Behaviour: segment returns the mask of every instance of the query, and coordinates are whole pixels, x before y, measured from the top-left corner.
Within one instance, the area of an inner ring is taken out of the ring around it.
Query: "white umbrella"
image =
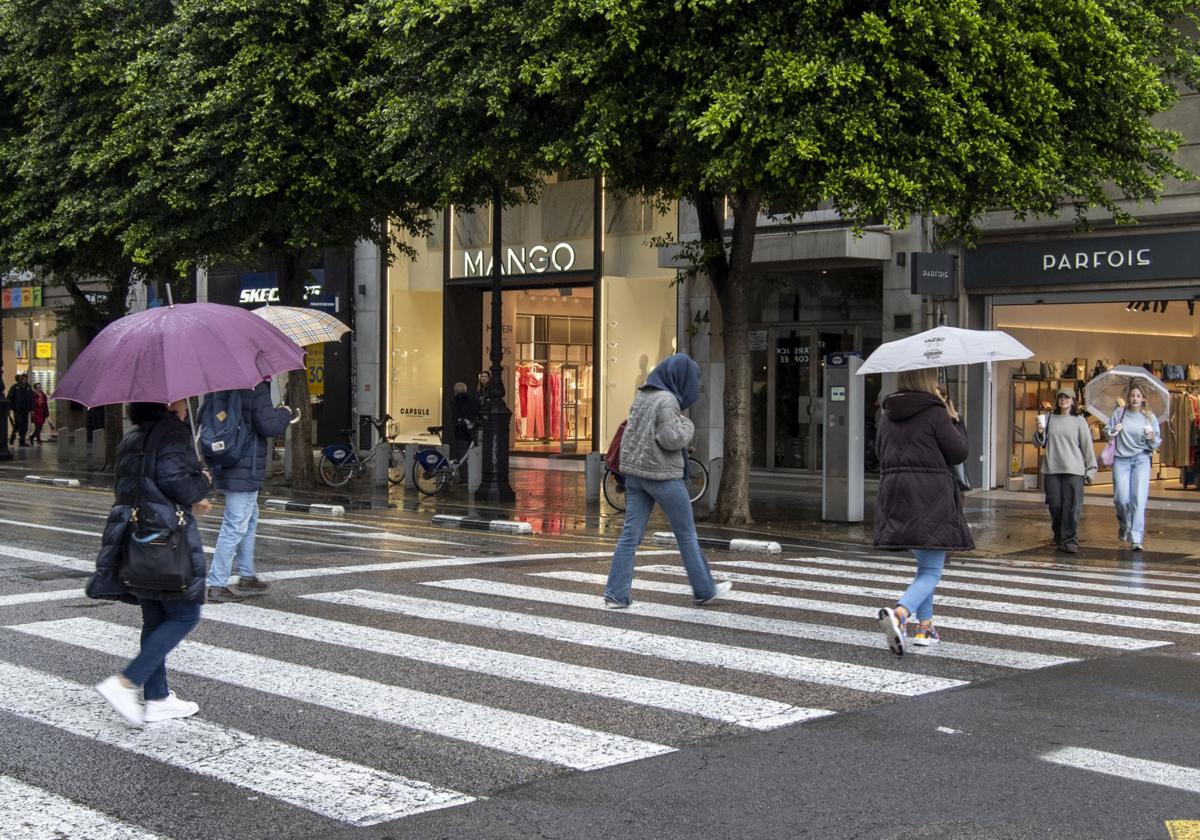
[[[1033,356],[1033,352],[1011,336],[1001,331],[983,331],[941,326],[918,334],[884,344],[875,350],[857,372],[861,375],[876,373],[892,373],[912,370],[1007,360],[1027,359]]]
[[[328,342],[337,342],[351,329],[334,316],[316,309],[284,306],[265,306],[251,311],[256,315],[271,323],[300,346],[306,346]]]
[[[1167,421],[1170,404],[1170,391],[1153,374],[1141,367],[1119,365],[1097,375],[1084,386],[1084,402],[1089,413],[1108,421],[1122,403],[1131,382],[1139,379],[1148,406],[1161,421]]]

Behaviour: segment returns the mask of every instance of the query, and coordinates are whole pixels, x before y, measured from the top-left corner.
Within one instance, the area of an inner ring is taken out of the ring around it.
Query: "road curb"
[[[78,479],[70,478],[56,478],[33,475],[27,475],[23,477],[26,482],[58,486],[78,488],[82,485]]]
[[[782,554],[782,548],[780,542],[748,539],[724,539],[700,537],[699,542],[701,547],[721,550],[747,552],[766,554]],[[651,542],[656,545],[667,546],[677,546],[675,535],[671,532],[654,532]]]
[[[529,535],[533,533],[532,525],[528,522],[496,519],[492,520],[482,519],[472,519],[463,515],[435,515],[432,520],[433,524],[443,527],[447,527],[500,532],[523,535]]]
[[[343,517],[346,509],[341,505],[319,504],[302,503],[284,499],[267,499],[264,504],[265,508],[272,510],[309,513],[325,515],[333,517]]]

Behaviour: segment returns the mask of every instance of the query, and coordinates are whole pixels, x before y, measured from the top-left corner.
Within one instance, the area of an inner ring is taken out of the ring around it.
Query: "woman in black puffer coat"
[[[96,570],[86,587],[89,597],[138,603],[143,616],[140,652],[119,675],[112,675],[95,688],[131,726],[188,716],[199,711],[196,703],[180,700],[168,689],[164,659],[198,624],[205,593],[206,563],[199,531],[194,517],[212,510],[207,498],[212,481],[197,457],[186,418],[186,402],[181,400],[168,406],[148,403],[130,404],[130,419],[137,425],[119,444],[115,474],[116,499],[104,532]],[[153,513],[161,523],[175,521],[181,514],[192,567],[191,579],[185,590],[172,592],[128,588],[120,579],[122,548],[129,534],[132,507],[140,500],[143,517]],[[144,457],[154,457],[153,479],[143,478]],[[138,700],[138,687],[144,688],[145,708]]]
[[[897,391],[885,399],[877,436],[877,449],[881,475],[875,515],[875,546],[888,550],[910,550],[917,559],[917,576],[895,606],[880,609],[877,616],[891,650],[898,655],[904,655],[907,621],[915,615],[919,623],[913,637],[913,645],[928,646],[938,642],[939,636],[933,625],[933,596],[949,551],[974,549],[974,542],[963,512],[961,496],[953,466],[965,462],[968,452],[967,437],[952,402],[940,395],[935,368],[900,373]]]

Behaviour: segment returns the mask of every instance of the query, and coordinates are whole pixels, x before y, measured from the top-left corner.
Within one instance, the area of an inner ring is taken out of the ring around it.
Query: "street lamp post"
[[[478,494],[491,503],[515,501],[515,493],[509,482],[509,447],[512,412],[506,404],[503,379],[502,300],[502,260],[501,237],[502,193],[498,188],[493,196],[492,253],[492,276],[490,370],[490,380],[481,410],[483,434],[483,452],[482,481]]]
[[[3,331],[3,317],[0,313],[0,461],[13,460],[13,454],[8,444],[9,430],[8,422],[10,405],[7,399],[7,392],[5,386],[3,363],[3,348],[4,344]]]

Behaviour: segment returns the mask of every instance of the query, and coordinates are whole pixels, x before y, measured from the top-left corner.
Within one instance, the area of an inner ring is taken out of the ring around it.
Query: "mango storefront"
[[[652,238],[674,230],[674,215],[662,216],[640,199],[604,191],[595,179],[549,180],[538,203],[506,208],[501,217],[502,331],[506,401],[513,413],[511,452],[539,456],[571,455],[605,447],[626,413],[634,393],[657,361],[675,351],[677,318],[675,271],[659,268]],[[463,381],[474,394],[480,372],[490,368],[492,243],[491,209],[487,206],[473,211],[451,210],[438,215],[432,236],[410,241],[417,258],[397,255],[388,273],[387,332],[384,363],[387,370],[387,405],[402,438],[423,434],[428,426],[449,424],[454,383]]]

